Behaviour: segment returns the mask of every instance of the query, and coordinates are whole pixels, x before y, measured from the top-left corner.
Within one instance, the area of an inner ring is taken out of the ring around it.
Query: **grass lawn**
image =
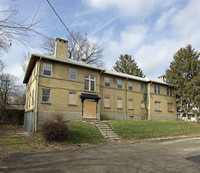
[[[106,122],[117,132],[117,134],[120,136],[124,139],[129,140],[138,139],[151,138],[169,136],[173,136],[191,134],[200,133],[200,125],[196,123],[191,122],[175,121],[144,121],[146,120],[140,121],[135,121],[117,120],[111,120]]]
[[[101,142],[105,140],[104,139],[98,131],[92,124],[83,122],[67,122],[67,123],[69,130],[69,139],[67,141],[68,144],[83,143]]]

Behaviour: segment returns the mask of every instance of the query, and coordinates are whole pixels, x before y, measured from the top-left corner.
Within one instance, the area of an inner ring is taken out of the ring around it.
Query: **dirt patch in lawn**
[[[70,149],[76,149],[90,147],[96,146],[96,144],[89,143],[81,144],[77,144],[71,145],[73,144],[59,143],[49,143],[44,140],[40,133],[29,134],[29,133],[23,126],[15,125],[1,125],[0,128],[0,163],[3,159],[3,158],[7,157],[12,154],[18,152],[30,152],[49,151],[57,150]]]

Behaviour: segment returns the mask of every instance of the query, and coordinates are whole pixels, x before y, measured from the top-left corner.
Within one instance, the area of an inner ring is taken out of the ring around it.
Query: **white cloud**
[[[112,28],[106,32],[106,33],[103,37],[103,38],[100,42],[101,44],[104,48],[104,56],[106,59],[106,68],[110,70],[120,55],[121,54],[129,54],[133,56],[134,55],[134,51],[139,47],[144,40],[146,32],[147,32],[148,28],[146,26],[140,25],[136,25],[138,26],[131,25],[126,28],[120,33],[120,37],[119,40],[115,40]]]
[[[194,32],[194,30],[200,30],[200,5],[199,0],[190,0],[187,5],[176,14],[174,15],[172,19],[171,24],[174,28],[174,32],[178,34],[180,37],[184,37],[186,38]]]
[[[173,16],[173,15],[177,9],[175,8],[171,8],[165,12],[164,11],[160,18],[156,21],[155,26],[155,30],[157,31],[161,30],[168,24],[170,20]]]
[[[124,1],[118,0],[83,0],[83,2],[94,8],[101,10],[113,9],[117,9],[121,15],[128,17],[140,17],[145,18],[149,15],[153,13],[155,10],[159,8],[159,9],[166,8],[170,6],[176,2],[172,0],[166,1],[168,2],[157,0],[122,0]]]

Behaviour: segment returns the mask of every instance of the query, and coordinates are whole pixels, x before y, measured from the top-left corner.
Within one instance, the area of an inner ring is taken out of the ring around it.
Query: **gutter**
[[[38,128],[38,105],[39,91],[38,92],[39,88],[39,80],[40,70],[41,56],[40,58],[37,70],[37,84],[36,88],[37,86],[36,92],[37,90],[36,97],[36,103],[35,118],[35,132],[37,132]]]

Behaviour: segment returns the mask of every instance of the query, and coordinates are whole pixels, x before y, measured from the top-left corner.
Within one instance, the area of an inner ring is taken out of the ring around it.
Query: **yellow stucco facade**
[[[39,125],[48,120],[53,119],[56,114],[63,114],[64,120],[101,119],[114,119],[141,120],[144,116],[148,119],[162,119],[160,120],[176,119],[176,98],[173,92],[173,88],[169,86],[164,82],[157,81],[153,81],[147,78],[141,78],[97,68],[84,63],[62,58],[37,55],[32,55],[27,70],[24,80],[27,86],[26,95],[25,116],[28,117],[30,111],[34,124],[34,131],[37,131]],[[148,95],[147,106],[144,103],[144,94]],[[97,102],[94,104],[91,102]],[[155,92],[155,87],[157,91]]]

